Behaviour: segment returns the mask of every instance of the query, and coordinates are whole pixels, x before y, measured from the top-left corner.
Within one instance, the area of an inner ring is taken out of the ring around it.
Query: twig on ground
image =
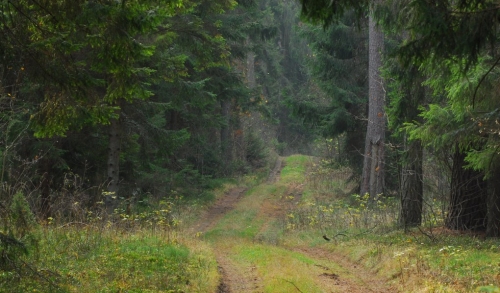
[[[304,293],[302,290],[301,291],[299,287],[292,282],[288,280],[281,278],[280,279],[289,283],[293,285],[299,292]]]

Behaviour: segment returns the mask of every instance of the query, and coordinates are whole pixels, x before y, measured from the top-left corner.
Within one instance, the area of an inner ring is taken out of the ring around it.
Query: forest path
[[[230,190],[210,207],[193,228],[197,233],[202,234],[202,238],[211,244],[217,261],[221,280],[216,293],[305,292],[309,293],[318,292],[397,292],[374,274],[360,265],[353,263],[343,256],[319,247],[305,247],[301,246],[289,247],[283,245],[280,239],[283,235],[286,214],[297,206],[301,199],[303,191],[303,184],[288,180],[281,182],[280,176],[285,164],[283,158],[279,158],[276,163],[266,182],[248,189],[238,187]],[[284,170],[288,175],[291,170]]]

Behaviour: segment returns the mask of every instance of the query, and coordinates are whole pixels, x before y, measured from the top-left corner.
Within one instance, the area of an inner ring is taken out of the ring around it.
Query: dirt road
[[[213,247],[221,277],[217,293],[304,292],[397,292],[377,276],[360,265],[353,263],[345,257],[331,252],[323,248],[298,246],[286,247],[280,244],[278,233],[283,230],[280,226],[288,210],[292,209],[301,199],[303,187],[300,183],[292,182],[280,184],[280,173],[284,165],[281,157],[276,163],[266,182],[251,189],[238,187],[230,190],[211,207],[194,227],[197,232],[204,234]]]

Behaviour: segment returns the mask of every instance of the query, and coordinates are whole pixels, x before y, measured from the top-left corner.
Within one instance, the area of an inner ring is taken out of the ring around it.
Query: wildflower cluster
[[[174,215],[174,204],[172,201],[164,199],[159,201],[155,209],[151,207],[144,211],[135,213],[122,208],[120,209],[116,209],[114,213],[118,214],[120,219],[122,223],[126,223],[130,226],[137,226],[141,228],[151,227],[152,229],[157,228],[172,229],[176,227],[180,224],[180,220]]]

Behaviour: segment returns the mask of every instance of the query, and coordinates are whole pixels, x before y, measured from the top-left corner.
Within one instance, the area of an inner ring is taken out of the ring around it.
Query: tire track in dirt
[[[234,209],[238,203],[243,197],[247,189],[242,187],[235,187],[226,192],[223,196],[216,200],[214,204],[200,216],[200,221],[196,224],[194,226],[195,231],[203,233],[208,231],[214,228],[218,221],[228,212]]]
[[[321,285],[325,292],[340,292],[359,293],[363,292],[372,293],[388,293],[399,292],[390,286],[383,280],[375,274],[360,265],[354,263],[345,257],[337,253],[331,252],[325,249],[316,247],[302,247],[300,248],[289,248],[289,249],[302,254],[310,258],[324,263],[325,261],[333,263],[332,267],[341,268],[336,270],[327,266],[315,265],[321,269],[322,273],[316,277],[315,282]],[[297,203],[301,200],[305,185],[297,183],[291,183],[287,185],[283,200],[275,201],[265,200],[262,204],[259,218],[266,217],[266,222],[262,227],[259,233],[259,236],[266,231],[271,221],[286,217],[286,213],[296,208]],[[274,183],[279,181],[279,175],[283,167],[281,162],[277,162],[275,166],[273,174],[269,176],[268,183]]]
[[[362,266],[351,261],[346,257],[337,253],[331,252],[324,249],[313,247],[302,247],[298,248],[291,249],[316,260],[330,261],[340,268],[340,270],[336,270],[327,266],[317,265],[325,271],[317,278],[319,283],[323,284],[323,288],[335,291],[327,291],[327,292],[374,293],[395,293],[399,291],[388,284],[378,276]]]
[[[219,285],[217,289],[217,293],[254,293],[259,292],[259,284],[257,275],[252,268],[243,268],[235,264],[227,257],[227,253],[223,247],[214,247],[214,252],[218,267],[219,273],[221,277]],[[215,203],[207,210],[203,214],[197,224],[193,226],[196,233],[204,233],[210,231],[216,226],[217,222],[223,218],[225,214],[234,209],[244,196],[247,189],[242,187],[235,187],[226,192],[221,198],[217,199]]]
[[[219,272],[221,275],[221,280],[217,289],[217,293],[262,293],[261,283],[255,271],[256,267],[242,267],[233,263],[233,262],[222,253],[216,253],[216,257],[218,265]]]
[[[284,226],[286,214],[295,209],[296,209],[302,198],[303,192],[303,184],[291,183],[286,188],[286,190],[283,195],[279,200],[268,199],[264,199],[261,204],[257,218],[266,220],[265,221],[256,236],[256,241],[262,241],[267,237],[263,236],[267,233],[277,233],[270,230],[273,223],[277,222]],[[272,241],[271,244],[277,244],[277,241]]]
[[[255,267],[241,267],[229,259],[223,249],[215,249],[215,254],[218,265],[218,269],[221,276],[221,280],[216,293],[258,293],[263,292]],[[198,232],[205,232],[211,230],[222,217],[228,212],[234,209],[245,193],[246,189],[242,188],[233,188],[221,198],[206,212],[205,217],[202,217],[203,221],[197,227]],[[272,183],[276,182],[279,178],[282,167],[282,158],[278,157],[273,168],[270,173],[267,182]]]
[[[269,229],[271,222],[281,217],[285,213],[285,209],[283,204],[277,205],[273,204],[270,199],[264,199],[260,207],[259,213],[256,218],[265,219],[265,220],[255,238],[255,240],[260,241],[264,241],[265,238],[263,234]],[[271,184],[275,183],[279,181],[281,172],[285,165],[282,157],[278,157],[276,161],[273,169],[268,176],[267,183]]]

